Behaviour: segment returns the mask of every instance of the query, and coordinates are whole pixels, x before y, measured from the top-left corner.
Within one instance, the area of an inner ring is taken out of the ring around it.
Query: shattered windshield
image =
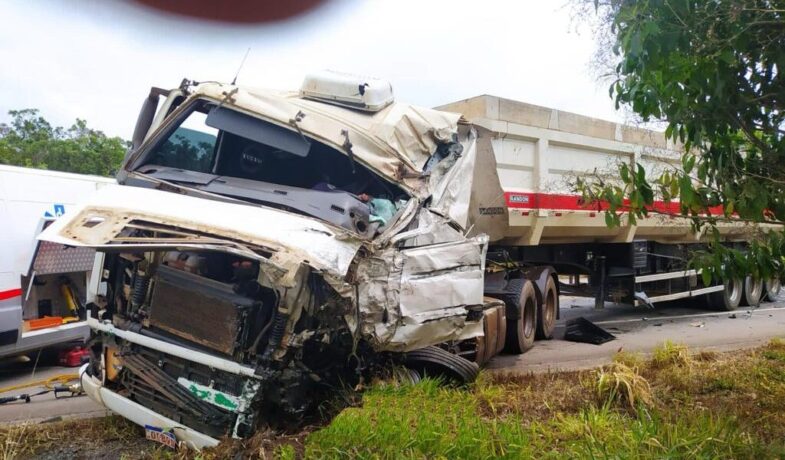
[[[134,169],[148,176],[251,202],[272,206],[319,218],[369,237],[373,236],[389,223],[409,197],[403,190],[375,174],[346,154],[303,135],[293,129],[279,126],[207,101],[197,101],[143,154]]]

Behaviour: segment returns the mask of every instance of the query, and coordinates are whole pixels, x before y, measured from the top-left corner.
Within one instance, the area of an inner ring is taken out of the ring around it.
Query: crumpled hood
[[[281,260],[301,262],[337,277],[343,278],[362,242],[353,235],[310,218],[260,206],[229,203],[150,189],[126,186],[112,185],[101,190],[76,210],[60,218],[39,235],[38,239],[68,245],[100,248],[135,247],[143,248],[160,247],[225,250],[262,259],[260,253],[271,252],[271,263]],[[163,229],[161,238],[128,237],[128,231],[135,228]]]

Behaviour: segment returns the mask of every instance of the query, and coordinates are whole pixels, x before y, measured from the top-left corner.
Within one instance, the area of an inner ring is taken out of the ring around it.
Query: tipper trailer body
[[[628,304],[652,306],[658,302],[709,295],[708,302],[726,309],[735,308],[741,302],[755,306],[766,293],[774,295],[779,292],[779,280],[730,280],[725,286],[713,285],[704,286],[698,272],[687,267],[691,252],[702,247],[704,235],[693,228],[691,220],[680,216],[679,201],[655,201],[648,217],[640,218],[631,226],[623,216],[621,226],[610,227],[606,224],[604,203],[584,203],[575,186],[578,177],[595,177],[613,183],[620,163],[627,163],[632,171],[641,164],[650,178],[681,165],[681,147],[658,132],[488,95],[483,95],[442,106],[438,109],[462,114],[478,132],[478,162],[485,167],[477,171],[470,210],[473,233],[482,232],[490,237],[491,255],[531,265],[550,265],[562,276],[571,278],[572,284],[561,283],[562,292],[595,297],[598,308],[607,300]],[[726,243],[742,247],[758,227],[738,222],[718,224],[718,229]]]
[[[508,110],[498,98],[480,97],[435,110],[394,102],[389,82],[332,73],[308,76],[299,92],[279,92],[215,83],[184,82],[175,90],[152,89],[140,112],[130,151],[117,178],[117,182],[44,231],[41,240],[96,250],[96,269],[90,283],[88,323],[93,330],[91,362],[82,369],[82,384],[91,398],[157,433],[164,431],[193,447],[215,445],[219,436],[247,436],[261,424],[300,419],[339,384],[357,384],[390,369],[402,369],[411,377],[436,374],[460,381],[473,380],[479,365],[501,351],[523,353],[536,337],[551,338],[558,311],[560,289],[595,293],[599,304],[607,297],[634,302],[647,297],[640,287],[660,276],[669,295],[728,291],[724,286],[704,286],[685,266],[686,245],[699,242],[685,219],[668,220],[669,231],[644,219],[636,228],[607,229],[599,213],[570,205],[578,198],[559,181],[618,159],[645,161],[644,143],[639,138],[604,138],[581,132],[574,115],[551,112],[544,128],[522,110]],[[728,225],[721,230],[729,240],[743,239],[744,228]],[[671,163],[679,155],[664,146],[661,152]],[[577,282],[562,283],[565,274]]]

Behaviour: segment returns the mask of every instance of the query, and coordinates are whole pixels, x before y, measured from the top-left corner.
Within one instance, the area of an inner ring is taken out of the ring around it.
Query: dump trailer
[[[67,251],[63,246],[47,242],[36,241],[36,237],[46,225],[68,212],[79,202],[102,187],[116,182],[112,178],[0,165],[0,357],[30,352],[43,347],[70,342],[84,342],[89,336],[89,328],[79,307],[84,305],[89,277],[95,257],[92,248],[80,248]]]
[[[129,152],[117,177],[118,185],[107,187],[44,231],[39,239],[72,248],[89,248],[97,252],[87,297],[87,321],[93,332],[90,363],[81,368],[82,387],[93,400],[147,428],[151,435],[197,447],[215,445],[222,436],[247,437],[263,424],[300,420],[341,385],[358,385],[380,375],[437,375],[460,382],[472,381],[480,365],[499,352],[523,353],[537,337],[550,339],[559,310],[559,294],[569,291],[595,296],[599,305],[607,299],[648,305],[670,298],[716,293],[732,298],[721,306],[732,309],[740,297],[757,303],[752,287],[702,285],[697,273],[686,269],[685,258],[700,239],[685,220],[640,221],[636,227],[606,228],[601,213],[582,207],[568,185],[571,176],[617,160],[643,162],[656,157],[676,162],[678,153],[649,133],[491,97],[469,99],[436,110],[395,102],[389,82],[324,71],[307,76],[298,92],[279,92],[211,82],[184,81],[175,90],[152,89],[140,111]],[[729,244],[743,244],[745,227],[722,227]]]
[[[682,149],[662,133],[488,95],[484,95],[440,106],[439,110],[461,113],[478,133],[477,162],[485,166],[475,170],[469,234],[482,233],[489,236],[488,271],[485,281],[486,294],[498,296],[510,290],[510,276],[520,277],[533,283],[535,292],[534,327],[518,324],[518,330],[536,330],[537,338],[550,338],[559,303],[551,303],[550,291],[554,287],[559,294],[594,297],[596,308],[603,308],[605,301],[652,308],[657,303],[695,297],[711,309],[734,310],[740,305],[755,306],[767,298],[774,299],[780,292],[780,279],[756,280],[752,276],[704,285],[699,271],[688,267],[693,251],[705,249],[705,234],[695,230],[690,219],[680,217],[679,202],[654,201],[648,217],[638,219],[633,226],[623,217],[621,226],[609,227],[605,220],[606,203],[584,203],[575,188],[578,177],[600,178],[612,184],[620,163],[628,163],[632,172],[640,164],[651,178],[667,170],[680,168]],[[721,222],[717,227],[726,244],[743,249],[752,233],[768,229],[736,222]],[[543,272],[549,273],[555,283],[545,286]],[[520,274],[508,269],[509,264],[515,265]]]

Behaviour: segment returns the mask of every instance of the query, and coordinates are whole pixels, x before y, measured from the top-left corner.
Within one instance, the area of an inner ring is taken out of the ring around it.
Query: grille
[[[181,375],[187,378],[205,380],[197,373],[191,372],[169,359],[166,355],[148,356],[152,351],[138,348],[138,352],[127,352],[122,356],[124,367],[121,376],[121,382],[133,400],[169,418],[212,436],[218,437],[228,434],[233,425],[234,414],[197,399],[170,374]],[[217,381],[221,387],[238,387],[236,383],[227,382],[222,375],[212,373],[207,379]]]
[[[234,293],[231,286],[196,275],[160,265],[156,273],[155,284],[151,298],[150,317],[150,325],[194,343],[228,355],[233,355],[238,347],[245,342],[247,331],[244,327],[246,318],[249,312],[257,307],[257,303],[252,300]]]

